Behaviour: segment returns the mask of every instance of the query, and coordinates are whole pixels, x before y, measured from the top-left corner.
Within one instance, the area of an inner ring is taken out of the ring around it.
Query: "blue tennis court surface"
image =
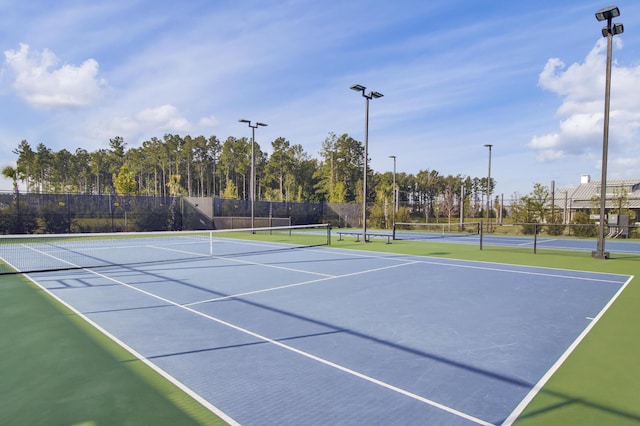
[[[535,241],[533,236],[523,236],[501,235],[491,233],[482,235],[483,244],[489,246],[499,246],[529,248],[533,249],[534,244],[540,249],[568,250],[589,251],[595,250],[597,245],[596,239],[588,239],[546,236],[538,236]],[[432,239],[436,239],[440,242],[480,245],[480,236],[476,234],[436,233],[404,232],[398,230],[397,235],[399,239],[425,240]],[[636,240],[628,240],[608,239],[604,242],[606,251],[629,254],[640,254],[640,242]]]
[[[538,236],[536,243],[537,247],[543,249],[568,250],[591,251],[596,249],[597,243],[596,239],[580,239],[545,237]],[[484,235],[483,240],[484,244],[491,245],[522,247],[533,247],[534,244],[533,237],[519,236],[521,237],[507,236]],[[640,254],[640,242],[636,241],[614,240],[606,240],[605,245],[606,251],[630,254]]]
[[[510,422],[609,306],[631,278],[627,276],[354,251],[320,247],[286,251],[256,252],[237,257],[194,256],[171,262],[29,274],[31,279],[176,382],[227,421],[247,425],[404,424],[468,425]]]

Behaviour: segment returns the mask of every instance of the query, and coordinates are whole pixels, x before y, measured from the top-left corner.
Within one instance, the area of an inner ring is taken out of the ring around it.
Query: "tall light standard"
[[[607,49],[606,70],[605,93],[604,120],[603,142],[602,167],[599,225],[597,246],[597,250],[592,252],[593,257],[605,259],[609,257],[609,253],[605,252],[604,231],[606,196],[606,186],[607,164],[609,124],[610,95],[611,77],[612,49],[613,35],[624,33],[624,25],[620,23],[612,24],[612,18],[620,16],[620,11],[615,5],[598,10],[595,14],[597,21],[607,21],[607,26],[602,28],[602,35],[607,38]]]
[[[489,151],[488,169],[487,188],[487,232],[491,231],[490,230],[490,225],[489,225],[491,197],[491,160],[492,144],[484,144],[484,147],[488,147]]]
[[[369,105],[369,100],[382,97],[384,95],[378,92],[371,91],[367,94],[365,93],[366,87],[358,84],[354,84],[349,88],[355,91],[360,92],[366,100],[365,117],[365,139],[363,183],[363,211],[362,215],[363,221],[363,243],[367,241],[366,236],[366,214],[367,192],[367,178],[368,156],[368,137]]]
[[[460,208],[459,206],[460,214],[460,230],[464,230],[464,218],[465,214],[464,210],[465,198],[465,188],[464,181],[465,177],[461,175],[460,188]]]
[[[389,158],[393,159],[393,206],[392,221],[395,227],[395,215],[397,207],[396,183],[396,156],[394,155],[390,155]]]
[[[250,194],[251,216],[251,228],[254,229],[254,213],[255,191],[255,156],[254,152],[255,138],[255,129],[260,126],[268,126],[264,123],[258,122],[252,125],[250,120],[240,119],[239,122],[243,123],[247,123],[250,128],[252,128],[251,151],[251,166],[250,189]]]

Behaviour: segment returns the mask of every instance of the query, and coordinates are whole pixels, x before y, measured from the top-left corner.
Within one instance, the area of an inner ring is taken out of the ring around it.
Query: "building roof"
[[[565,202],[569,203],[567,208],[593,208],[593,198],[600,199],[601,187],[601,181],[588,181],[582,183],[576,188],[560,188],[555,190],[555,204],[562,207],[565,205]],[[632,209],[640,209],[640,179],[624,179],[620,180],[607,180],[606,208],[612,208],[617,207],[617,203],[620,198],[620,194],[625,194],[627,199],[622,207]]]

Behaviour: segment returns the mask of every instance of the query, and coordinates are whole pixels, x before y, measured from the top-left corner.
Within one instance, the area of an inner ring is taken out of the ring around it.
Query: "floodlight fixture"
[[[621,34],[624,32],[624,28],[623,24],[619,23],[614,23],[616,24],[612,24],[610,29],[606,26],[602,28],[601,32],[603,37],[607,38],[610,32],[611,34],[612,35],[616,35]]]
[[[373,92],[370,93],[370,96],[373,98],[379,98],[384,96],[384,95],[378,92],[373,91]]]
[[[242,123],[250,123],[250,120],[242,119],[237,120]]]
[[[355,84],[351,86],[350,89],[356,91],[360,91],[365,92],[363,91],[367,88],[366,87],[358,84]]]
[[[622,23],[616,23],[615,25],[614,23],[612,30],[612,34],[615,35],[622,34],[624,31],[624,27]]]
[[[620,16],[620,12],[618,7],[614,6],[610,6],[601,9],[595,12],[596,19],[599,21],[609,20],[616,17]]]
[[[256,125],[259,126],[264,126],[264,127],[268,126],[267,124],[259,122],[257,122]]]

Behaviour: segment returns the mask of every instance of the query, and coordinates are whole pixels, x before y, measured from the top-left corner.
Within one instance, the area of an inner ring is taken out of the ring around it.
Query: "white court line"
[[[416,262],[421,263],[462,268],[495,271],[526,275],[534,275],[590,281],[620,284],[624,281],[619,281],[577,276],[532,271],[535,270],[560,271],[574,273],[581,272],[588,274],[618,276],[626,280],[629,275],[605,272],[583,271],[568,269],[533,266],[484,261],[438,258],[430,256],[426,256],[377,252],[370,252],[377,255],[354,254],[354,256],[397,260],[406,259],[415,259]],[[343,249],[325,248],[322,250],[327,250],[336,253],[341,253]],[[510,269],[510,267],[518,267],[533,270],[531,271],[526,271],[515,269]],[[501,265],[502,267],[489,266],[487,265]],[[351,255],[349,252],[344,255]],[[425,259],[434,259],[432,260],[423,260]]]
[[[194,253],[187,251],[174,249],[163,247],[157,246],[159,247],[153,247],[158,249],[175,252],[187,254],[193,254],[198,256],[225,260],[233,262],[253,265],[257,265],[271,268],[276,269],[288,270],[288,271],[305,273],[330,278],[335,276],[333,275],[320,273],[292,268],[269,264],[244,260],[236,258],[223,256],[210,255],[208,254]]]
[[[488,271],[509,273],[525,275],[541,276],[555,278],[563,278],[575,280],[600,282],[609,283],[621,284],[621,281],[610,280],[586,277],[557,274],[529,271],[524,271],[509,269],[499,268],[484,266],[468,265],[452,264],[444,262],[426,261],[420,261],[420,263],[451,266],[460,268],[469,269],[487,270]],[[527,268],[536,269],[537,267],[524,266]],[[587,273],[599,274],[600,273],[585,271]],[[607,275],[613,275],[606,273],[601,273]],[[540,269],[548,269],[546,268],[537,268]]]
[[[161,301],[210,320],[284,349],[333,368],[353,376],[434,407],[453,415],[460,417],[480,425],[490,426],[493,424],[483,420],[398,387],[338,364],[304,351],[231,323],[180,304],[174,301],[139,288],[90,269],[81,268],[86,271]],[[34,281],[38,286],[70,308],[88,322],[131,353],[178,386],[184,391],[202,403],[203,399],[168,373],[158,367],[141,354],[135,351],[82,314],[61,300],[48,290]],[[230,419],[233,424],[237,424],[235,421],[207,401],[204,406],[216,414],[221,413],[225,419]],[[55,257],[41,251],[41,254],[55,258]],[[70,264],[70,262],[62,261]]]
[[[284,270],[294,272],[316,275],[323,277],[315,280],[311,280],[258,290],[209,299],[183,304],[183,306],[192,306],[205,303],[214,302],[256,294],[274,291],[316,283],[333,279],[351,276],[383,270],[418,263],[417,261],[410,261],[399,259],[391,259],[403,262],[399,264],[359,271],[352,273],[340,275],[333,275],[287,267],[252,261],[248,261],[231,257],[212,256],[199,254],[198,255],[246,264]],[[159,249],[178,252],[187,254],[191,254],[191,252],[180,250],[161,247],[154,247]]]
[[[377,253],[377,255],[354,254],[353,256],[362,257],[399,260],[406,259],[415,259],[415,262],[429,264],[459,268],[475,269],[527,275],[533,275],[557,278],[563,278],[588,281],[622,284],[623,281],[608,280],[604,279],[540,272],[532,271],[535,270],[561,271],[570,272],[583,272],[587,274],[595,274],[619,276],[626,279],[629,275],[604,272],[582,271],[567,269],[508,264],[504,263],[480,261],[453,259],[449,262],[445,259],[437,258],[429,256],[393,254],[389,257],[389,253],[379,252],[368,252],[371,253]],[[526,271],[515,269],[511,269],[508,267],[519,267],[533,270],[531,271]],[[324,248],[335,253],[340,253],[342,249]],[[502,267],[482,266],[483,265],[501,265]],[[348,252],[344,255],[351,255]],[[423,260],[425,259],[435,259],[433,260]]]
[[[587,326],[562,355],[530,391],[504,422],[503,425],[510,425],[517,419],[527,406],[541,390],[551,377],[560,367],[601,318],[604,314],[624,290],[635,276],[630,276],[624,284],[598,314]]]
[[[533,247],[533,241],[521,243],[515,243],[503,239],[492,242],[486,244],[489,245],[504,247]],[[542,248],[549,250],[576,251],[589,251],[593,248],[568,245],[557,245],[550,246],[546,245]],[[629,254],[636,255],[640,253],[638,250],[628,250],[619,246],[613,250],[609,250],[621,254]],[[543,244],[550,242],[561,241],[565,243],[572,240],[554,239],[544,239],[538,240],[538,244]],[[616,240],[615,244],[626,244],[633,245],[638,243]]]
[[[519,243],[514,243],[514,241],[508,241],[499,239],[494,243],[487,243],[490,245],[511,246],[518,247],[533,246],[535,241],[533,239]],[[537,239],[536,242],[538,244],[556,241],[559,239]]]
[[[418,263],[419,262],[414,261],[393,265],[345,274],[329,276],[323,278],[285,285],[264,289],[241,293],[220,297],[184,304],[181,306],[191,306],[210,302],[214,302],[256,294],[280,290],[295,287],[307,285],[319,282],[352,276],[375,272],[382,270],[400,267]]]
[[[311,248],[316,248],[320,246],[326,246],[326,244],[314,245],[298,245],[290,243],[282,243],[262,241],[255,241],[245,240],[230,238],[218,237],[214,236],[213,243],[214,248],[218,244],[222,243],[229,244],[243,245],[250,246],[266,247],[279,248],[297,248],[301,250]]]
[[[546,243],[558,241],[560,240],[556,238],[557,239],[538,239],[537,242],[538,244],[542,243]]]
[[[35,280],[30,275],[26,274],[28,279],[56,300],[110,339],[160,375],[211,412],[232,426],[240,426],[240,424],[221,410],[170,374],[149,360],[130,346],[92,320],[81,312]],[[31,249],[35,251],[78,268],[79,266],[38,250]],[[118,283],[117,281],[89,269],[81,268],[84,271],[101,276],[111,281]],[[129,285],[123,284],[128,287],[133,288]]]
[[[95,271],[87,270],[89,272],[154,298],[215,322],[279,347],[346,373],[395,392],[442,410],[451,414],[468,420],[481,425],[489,426],[493,424],[480,419],[434,401],[398,387],[374,378],[341,365],[301,350],[265,336],[221,319],[180,304],[169,299],[138,288]]]
[[[520,243],[513,245],[516,246],[522,247],[529,246],[533,246],[533,242],[522,242],[524,243]],[[504,244],[504,246],[510,246],[510,244]]]
[[[329,280],[336,278],[332,276],[333,277],[326,277],[302,282],[259,290],[252,291],[243,293],[239,293],[231,295],[214,298],[207,299],[189,303],[183,304],[180,306],[192,306],[212,302],[222,301],[260,293],[274,291],[289,288],[306,285]]]
[[[265,341],[328,365],[355,376],[387,388],[425,403],[476,422],[480,424],[490,424],[466,414],[440,404],[378,380],[305,352],[244,329],[222,320],[199,312],[171,301],[90,270],[88,272],[96,274],[115,282],[171,304],[182,308],[211,320],[246,333]],[[569,354],[591,329],[608,308],[623,290],[633,277],[620,274],[628,280],[596,318],[567,351],[554,365],[555,369],[551,369],[546,374],[512,413],[505,424],[509,424],[515,420],[555,371],[564,361]],[[473,265],[473,263],[489,264],[493,265],[500,264],[495,262],[469,261],[459,261],[470,264],[464,265],[457,263],[449,263],[445,261],[431,261],[417,260],[411,263],[422,263],[467,268],[531,275],[537,275],[571,279],[587,280],[623,284],[617,281],[526,271]],[[368,253],[378,253],[378,255],[345,253],[342,249],[325,248],[324,250],[351,256],[400,260],[410,258],[424,258],[423,256],[401,255],[394,256],[387,253],[373,252]],[[557,268],[531,267],[524,267],[529,269],[559,270],[571,272],[575,271]],[[366,273],[370,271],[364,271],[353,274]],[[404,266],[405,264],[392,266],[395,267]],[[502,264],[506,266],[515,266],[507,264]]]

